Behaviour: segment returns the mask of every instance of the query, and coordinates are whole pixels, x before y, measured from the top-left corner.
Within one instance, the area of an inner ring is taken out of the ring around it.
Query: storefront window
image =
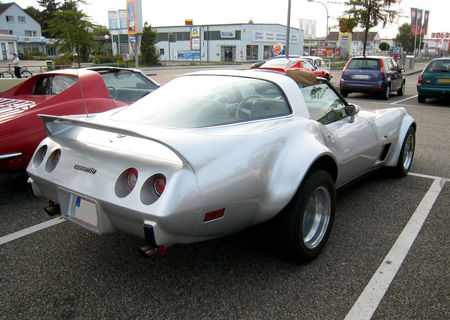
[[[273,46],[264,46],[264,52],[263,57],[265,60],[269,59],[272,55]]]
[[[258,60],[258,46],[256,45],[247,45],[246,49],[247,55],[247,56],[246,60]]]

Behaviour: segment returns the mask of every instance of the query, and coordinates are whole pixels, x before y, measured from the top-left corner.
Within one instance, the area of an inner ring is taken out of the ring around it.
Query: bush
[[[72,60],[70,56],[60,56],[55,58],[54,57],[53,62],[56,70],[57,69],[68,68],[72,67]]]
[[[93,59],[93,62],[96,64],[107,64],[112,63],[116,64],[121,62],[119,61],[122,61],[122,56],[120,55],[95,55]]]

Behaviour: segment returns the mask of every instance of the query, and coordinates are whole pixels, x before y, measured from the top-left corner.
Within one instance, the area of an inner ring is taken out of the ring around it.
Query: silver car
[[[92,116],[42,116],[48,136],[38,147],[27,169],[34,194],[53,200],[52,211],[60,212],[68,220],[99,235],[121,230],[144,238],[151,247],[163,249],[167,245],[196,242],[224,236],[267,221],[271,235],[289,255],[298,260],[307,261],[317,256],[324,246],[330,232],[335,211],[335,190],[367,172],[382,167],[389,167],[396,176],[404,176],[411,167],[415,143],[415,121],[403,107],[364,112],[358,106],[349,104],[327,81],[298,70],[288,70],[287,75],[269,71],[248,70],[244,71],[207,71],[180,76],[128,107]]]

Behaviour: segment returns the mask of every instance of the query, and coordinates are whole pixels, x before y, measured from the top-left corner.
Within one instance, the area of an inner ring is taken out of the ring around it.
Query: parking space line
[[[388,289],[391,283],[407,255],[431,210],[445,183],[445,179],[438,178],[433,181],[431,186],[392,247],[353,306],[344,319],[345,320],[369,320],[372,316]]]
[[[392,103],[389,103],[392,105],[397,104],[404,101],[412,99],[417,97],[419,95],[415,95],[401,100],[396,101]]]
[[[424,174],[414,173],[409,172],[408,175],[424,178],[429,179],[435,180],[437,179],[441,179],[447,182],[450,182],[450,178],[446,178],[434,176]]]
[[[65,221],[65,219],[61,217],[57,217],[59,218],[52,219],[44,222],[13,233],[2,237],[0,237],[0,245],[2,245],[9,242],[28,235],[46,228],[56,225]]]

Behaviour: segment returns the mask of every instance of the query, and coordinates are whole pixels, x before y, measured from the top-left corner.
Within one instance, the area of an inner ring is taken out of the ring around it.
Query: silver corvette
[[[127,107],[92,116],[69,116],[61,117],[41,115],[48,136],[38,147],[27,169],[34,194],[50,199],[53,204],[48,211],[60,212],[67,220],[98,234],[120,231],[143,237],[152,248],[163,248],[168,245],[201,241],[227,235],[264,222],[289,255],[299,260],[311,260],[321,251],[331,230],[335,209],[335,190],[367,172],[382,167],[388,167],[396,176],[404,176],[410,169],[414,155],[416,123],[404,108],[392,108],[375,111],[363,111],[358,106],[350,104],[325,80],[297,70],[288,70],[287,75],[269,71],[248,70],[244,71],[212,71],[187,74],[174,79],[156,91]]]

